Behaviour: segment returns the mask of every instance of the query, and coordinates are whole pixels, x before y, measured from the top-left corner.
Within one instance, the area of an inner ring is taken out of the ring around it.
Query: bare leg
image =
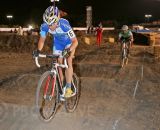
[[[68,64],[68,67],[65,72],[66,80],[66,82],[71,84],[73,74],[73,70],[72,61],[74,56],[75,50],[73,50],[67,60]]]

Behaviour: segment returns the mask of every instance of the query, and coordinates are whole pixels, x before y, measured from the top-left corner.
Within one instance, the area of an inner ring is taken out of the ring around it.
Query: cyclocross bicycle
[[[68,98],[64,98],[65,89],[64,89],[63,85],[65,81],[65,77],[64,75],[64,80],[62,81],[60,76],[59,69],[65,68],[63,70],[67,68],[68,68],[67,62],[66,58],[62,58],[64,59],[64,63],[63,64],[59,64],[57,61],[57,60],[59,56],[53,55],[47,55],[39,54],[39,57],[48,58],[52,58],[51,69],[42,74],[38,83],[37,89],[36,92],[36,107],[41,118],[42,119],[45,121],[50,121],[55,115],[57,109],[60,104],[64,103],[66,111],[69,112],[73,112],[76,108],[78,104],[80,93],[79,80],[75,73],[73,75],[71,86],[72,91],[74,92],[72,96]],[[40,67],[38,60],[38,57],[35,57],[35,60],[37,67]]]
[[[124,65],[128,64],[128,58],[129,50],[130,40],[126,39],[123,39],[122,42],[122,47],[121,60],[121,67],[124,67]]]

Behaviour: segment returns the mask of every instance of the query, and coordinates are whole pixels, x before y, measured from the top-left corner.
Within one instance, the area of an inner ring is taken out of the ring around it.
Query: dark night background
[[[144,15],[147,14],[152,14],[153,17],[149,20],[156,20],[160,19],[160,0],[59,0],[61,1],[56,3],[56,4],[59,8],[60,9],[68,13],[67,20],[68,18],[72,26],[85,26],[85,21],[86,17],[85,14],[86,10],[86,6],[91,5],[93,9],[93,25],[97,24],[98,23],[96,22],[109,20],[116,21],[119,23],[123,23],[128,24],[143,22],[145,21],[145,19]],[[12,24],[20,25],[24,26],[31,23],[40,25],[42,21],[42,16],[45,9],[51,4],[49,0],[15,0],[11,1],[1,1],[0,8],[0,24],[8,24],[9,21],[6,17],[7,14],[13,14],[14,18],[9,22],[12,22]]]

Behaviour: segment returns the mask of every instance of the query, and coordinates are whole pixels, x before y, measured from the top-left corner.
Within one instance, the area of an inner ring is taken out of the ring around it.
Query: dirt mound
[[[32,35],[28,36],[21,36],[14,34],[7,34],[9,35],[4,34],[0,34],[0,50],[4,52],[31,52],[38,47],[37,46],[37,45],[39,37],[37,36]],[[48,37],[46,41],[46,46],[44,48],[45,52],[46,51],[50,50],[51,45],[52,41],[51,43],[51,37]]]
[[[39,36],[33,35],[24,36],[20,36],[15,34],[9,33],[0,33],[0,50],[4,52],[31,52],[35,49],[37,48],[37,44],[38,42]],[[90,50],[90,46],[94,46],[96,43],[96,36],[94,34],[90,35],[86,35],[84,31],[77,31],[75,32],[79,42],[79,46],[77,47],[83,52],[89,52]],[[45,45],[43,51],[46,52],[50,52],[52,47],[52,36],[49,35],[46,40],[45,43]],[[109,31],[111,32],[106,31],[103,35],[103,39],[110,37],[117,37],[118,35],[118,33],[114,31]],[[85,38],[88,37],[90,41],[90,45],[85,44]],[[105,40],[104,42],[106,43]]]

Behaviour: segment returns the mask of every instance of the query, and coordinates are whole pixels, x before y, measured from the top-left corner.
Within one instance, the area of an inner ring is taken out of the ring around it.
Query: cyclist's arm
[[[38,44],[38,50],[41,51],[44,45],[44,44],[46,37],[40,37]]]
[[[78,45],[78,41],[76,37],[71,39],[72,43],[70,47],[70,51],[75,50]]]
[[[119,33],[118,38],[118,42],[121,42],[122,35],[123,34]]]
[[[78,45],[78,41],[74,32],[71,28],[68,32],[68,36],[70,37],[72,43],[70,47],[70,51],[74,50],[74,48],[75,50]]]
[[[44,45],[45,40],[49,29],[47,25],[47,23],[46,25],[45,23],[41,25],[40,32],[40,38],[38,42],[38,50],[40,50],[41,51]]]
[[[133,35],[131,31],[130,30],[129,37],[130,35],[129,39],[132,43],[134,39],[133,40]]]

